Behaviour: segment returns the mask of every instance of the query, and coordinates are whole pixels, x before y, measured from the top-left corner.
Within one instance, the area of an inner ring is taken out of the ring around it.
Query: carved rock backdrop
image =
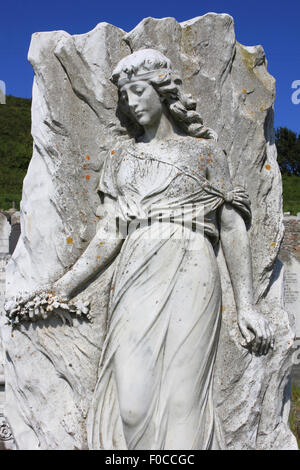
[[[228,14],[209,14],[179,24],[174,18],[145,19],[129,34],[107,23],[100,23],[88,34],[71,36],[63,31],[37,33],[33,35],[29,53],[29,60],[35,71],[32,108],[33,156],[24,182],[21,209],[22,235],[7,270],[7,296],[15,295],[20,289],[29,291],[57,279],[76,261],[91,239],[101,218],[97,211],[99,200],[96,190],[100,171],[106,153],[113,149],[119,124],[116,116],[117,90],[109,81],[112,70],[121,58],[139,49],[156,48],[172,60],[173,67],[182,77],[185,91],[193,95],[206,125],[218,131],[220,144],[226,151],[233,181],[246,187],[252,202],[253,223],[250,231],[256,302],[271,323],[276,333],[276,350],[263,358],[252,355],[240,345],[241,337],[236,321],[232,290],[222,252],[218,252],[223,288],[223,322],[215,376],[215,398],[217,409],[224,426],[228,449],[297,449],[295,438],[288,428],[289,398],[288,392],[292,345],[294,333],[283,305],[283,269],[277,257],[283,234],[281,188],[281,177],[276,161],[273,127],[274,79],[267,72],[265,55],[262,46],[245,47],[235,40],[233,19]],[[23,326],[12,332],[9,326],[3,327],[3,338],[6,351],[6,413],[19,449],[87,449],[85,421],[98,373],[98,366],[105,330],[106,308],[113,265],[77,296],[92,299],[93,324],[75,319],[72,327],[55,318]]]

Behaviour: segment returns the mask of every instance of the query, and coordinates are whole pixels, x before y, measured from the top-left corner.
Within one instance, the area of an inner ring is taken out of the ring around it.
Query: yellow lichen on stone
[[[244,63],[248,70],[252,72],[255,65],[256,54],[252,54],[244,48],[241,44],[237,42],[238,45],[240,50],[242,59]]]

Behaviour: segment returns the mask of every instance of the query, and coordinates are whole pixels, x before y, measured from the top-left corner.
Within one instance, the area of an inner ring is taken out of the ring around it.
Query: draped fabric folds
[[[218,239],[218,224],[217,209],[225,202],[232,203],[248,222],[251,216],[249,199],[243,188],[232,188],[230,184],[223,191],[206,180],[192,158],[186,159],[172,151],[172,145],[167,143],[158,157],[138,152],[133,143],[125,149],[113,149],[113,157],[109,155],[102,172],[99,189],[116,200],[116,219],[126,228],[125,239],[116,263],[108,311],[108,326],[99,369],[99,375],[89,413],[87,424],[89,445],[90,449],[211,449],[224,448],[221,429],[214,409],[212,393],[213,371],[219,336],[222,293],[218,268],[213,248]],[[214,151],[203,142],[203,154]]]

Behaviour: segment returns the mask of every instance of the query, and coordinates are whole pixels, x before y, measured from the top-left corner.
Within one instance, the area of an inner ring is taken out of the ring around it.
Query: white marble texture
[[[294,333],[283,305],[282,288],[282,268],[277,256],[283,232],[281,205],[281,177],[276,161],[273,128],[274,79],[267,72],[264,52],[261,46],[248,48],[236,42],[232,17],[225,15],[208,14],[180,24],[173,18],[144,20],[129,34],[107,23],[101,23],[88,34],[72,36],[62,31],[33,34],[28,57],[35,71],[32,106],[34,147],[33,156],[24,182],[21,213],[22,235],[7,271],[7,296],[14,296],[20,291],[30,291],[55,281],[73,265],[87,247],[101,221],[97,191],[101,167],[108,152],[127,137],[115,137],[120,124],[115,114],[117,103],[117,89],[109,80],[113,69],[122,58],[134,51],[150,47],[159,50],[169,58],[183,80],[184,90],[197,99],[197,105],[206,126],[215,130],[219,136],[219,145],[226,151],[232,182],[245,187],[251,199],[252,223],[250,233],[255,301],[275,331],[276,345],[274,352],[265,356],[252,355],[241,344],[241,334],[237,324],[232,288],[222,251],[217,256],[222,286],[222,325],[215,374],[214,404],[224,430],[225,447],[231,449],[296,449],[296,442],[288,427],[288,384],[291,365],[291,351]],[[105,335],[106,312],[115,262],[75,297],[91,301],[92,323],[76,318],[71,327],[54,318],[22,326],[12,333],[8,325],[2,330],[7,357],[6,370],[7,395],[6,412],[19,449],[87,449],[86,419],[99,373],[98,366]]]

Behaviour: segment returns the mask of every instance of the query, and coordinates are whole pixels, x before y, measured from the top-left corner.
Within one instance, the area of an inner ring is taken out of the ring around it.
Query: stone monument
[[[0,81],[0,104],[5,104],[6,102],[6,89],[5,82],[1,80]]]
[[[2,312],[5,296],[5,291],[6,267],[10,257],[10,246],[11,226],[9,222],[9,213],[0,212],[0,309]],[[9,449],[14,449],[14,444],[11,431],[8,425],[4,414],[5,394],[4,360],[1,336],[0,337],[0,450]]]
[[[283,268],[277,257],[283,234],[280,173],[277,165],[273,129],[274,80],[267,72],[265,55],[261,46],[247,47],[236,42],[232,17],[211,13],[179,24],[174,18],[145,19],[129,33],[104,22],[87,34],[72,36],[62,31],[33,34],[28,57],[35,71],[32,111],[33,155],[23,187],[20,240],[7,269],[6,306],[7,323],[1,328],[6,355],[6,412],[18,449],[297,449],[296,441],[288,426],[291,355],[294,333],[291,321],[283,306]]]
[[[295,319],[296,337],[300,339],[300,212],[297,216],[285,215],[284,219],[285,231],[284,243],[281,248],[280,257],[285,267],[285,303],[286,309],[294,315]]]

